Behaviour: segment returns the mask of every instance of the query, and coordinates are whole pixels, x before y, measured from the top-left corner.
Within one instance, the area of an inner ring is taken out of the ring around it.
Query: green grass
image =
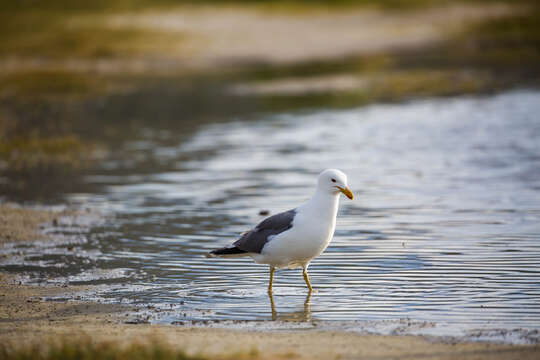
[[[213,359],[230,360],[249,360],[259,358],[259,354],[256,349],[243,353],[227,353],[217,356],[190,355],[172,346],[166,344],[157,339],[148,339],[141,343],[131,343],[127,345],[121,345],[111,342],[93,342],[88,339],[56,342],[52,340],[38,345],[21,347],[17,346],[13,347],[5,344],[0,344],[0,359],[5,360],[126,360],[209,360]],[[291,353],[284,358],[296,357],[296,354]]]
[[[77,97],[105,90],[105,85],[99,76],[89,74],[66,71],[54,70],[34,70],[30,71],[22,71],[0,74],[0,94],[3,96],[43,96],[47,97],[58,96],[69,98]]]
[[[46,1],[38,0],[15,1],[11,0],[0,0],[0,10],[7,11],[23,11],[32,10],[58,12],[102,12],[134,10],[142,10],[197,5],[232,6],[258,6],[297,9],[323,8],[364,7],[376,7],[388,10],[394,9],[398,10],[415,9],[425,7],[444,5],[456,3],[452,0],[95,0],[91,1],[83,0],[50,0]],[[461,2],[478,3],[500,2],[500,0],[460,0]],[[521,2],[527,2],[534,3],[535,0],[517,0]]]
[[[395,61],[391,55],[374,55],[372,56],[352,56],[338,59],[311,61],[279,66],[271,65],[260,65],[250,68],[248,68],[244,71],[240,70],[242,78],[246,80],[260,81],[291,77],[300,78],[306,78],[314,76],[342,74],[345,73],[374,73],[388,68]]]
[[[367,80],[356,90],[340,90],[300,94],[254,94],[253,97],[260,97],[267,108],[280,110],[320,107],[347,107],[383,101],[397,101],[418,97],[440,96],[484,93],[520,85],[529,86],[540,86],[540,14],[539,7],[531,6],[530,11],[510,15],[496,19],[483,20],[464,28],[452,38],[430,47],[407,52],[387,53],[383,55],[353,57],[325,62],[311,62],[279,67],[262,67],[246,72],[246,82],[262,83],[272,80],[296,78],[300,79],[335,74],[347,74]]]
[[[177,48],[183,44],[185,38],[184,34],[133,28],[112,28],[102,23],[101,17],[92,17],[88,15],[71,17],[60,14],[44,14],[36,11],[10,14],[4,12],[0,17],[0,56],[28,56],[42,58],[100,58],[125,57],[133,55],[149,55],[169,52],[170,48]]]
[[[463,42],[467,46],[462,46],[462,54],[471,56],[470,61],[489,66],[506,67],[518,66],[539,67],[540,61],[540,6],[536,6],[524,14],[518,14],[499,19],[479,23],[466,30],[457,40]]]
[[[133,344],[123,347],[108,342],[104,343],[95,344],[89,341],[79,341],[77,342],[66,342],[56,345],[42,346],[44,345],[21,348],[11,348],[5,345],[0,345],[0,358],[4,360],[94,360],[98,359],[111,360],[203,360],[207,357],[186,355],[183,351],[174,349],[172,347],[158,343],[154,343],[146,345],[138,344]]]
[[[36,134],[32,134],[27,136],[12,138],[0,142],[0,160],[3,160],[11,170],[24,170],[29,169],[59,167],[78,168],[87,166],[89,161],[93,160],[93,154],[98,148],[94,145],[90,145],[80,139],[76,135],[53,136],[41,136]]]
[[[410,71],[394,70],[388,70],[384,72],[376,73],[366,76],[366,84],[357,90],[335,91],[288,95],[261,95],[261,100],[266,108],[270,111],[325,107],[330,108],[344,108],[368,104],[376,102],[396,102],[414,98],[434,96],[446,96],[489,91],[492,85],[489,79],[476,73],[448,70],[444,71],[440,70],[436,71],[423,69]]]

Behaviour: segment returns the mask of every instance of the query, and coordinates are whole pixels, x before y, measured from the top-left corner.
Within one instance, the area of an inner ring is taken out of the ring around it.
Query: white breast
[[[252,257],[257,262],[271,265],[280,268],[286,267],[291,268],[305,266],[314,258],[322,254],[330,242],[334,234],[337,211],[337,197],[328,199],[336,201],[319,202],[314,204],[312,200],[297,209],[297,213],[294,219],[292,228],[272,238],[263,248],[261,254],[253,254]]]

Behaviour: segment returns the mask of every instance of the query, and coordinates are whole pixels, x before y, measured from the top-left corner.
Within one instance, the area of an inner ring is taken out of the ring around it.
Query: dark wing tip
[[[242,250],[236,247],[226,247],[220,249],[214,250],[206,254],[206,257],[213,257],[231,255],[235,255],[247,253],[247,251]]]

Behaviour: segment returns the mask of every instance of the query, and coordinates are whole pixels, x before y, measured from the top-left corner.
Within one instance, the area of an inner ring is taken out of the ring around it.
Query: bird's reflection
[[[311,321],[311,306],[310,302],[312,294],[312,291],[309,291],[304,302],[303,310],[301,310],[290,312],[286,312],[279,314],[277,313],[273,296],[273,295],[270,291],[268,294],[270,301],[272,317],[273,322],[277,320],[284,321]]]

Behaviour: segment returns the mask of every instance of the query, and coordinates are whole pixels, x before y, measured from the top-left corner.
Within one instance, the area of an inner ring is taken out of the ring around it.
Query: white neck
[[[313,212],[317,215],[327,219],[330,218],[335,220],[337,214],[339,202],[339,193],[333,194],[323,190],[317,189],[315,193],[310,200],[309,200],[303,205],[304,209],[308,211]]]

